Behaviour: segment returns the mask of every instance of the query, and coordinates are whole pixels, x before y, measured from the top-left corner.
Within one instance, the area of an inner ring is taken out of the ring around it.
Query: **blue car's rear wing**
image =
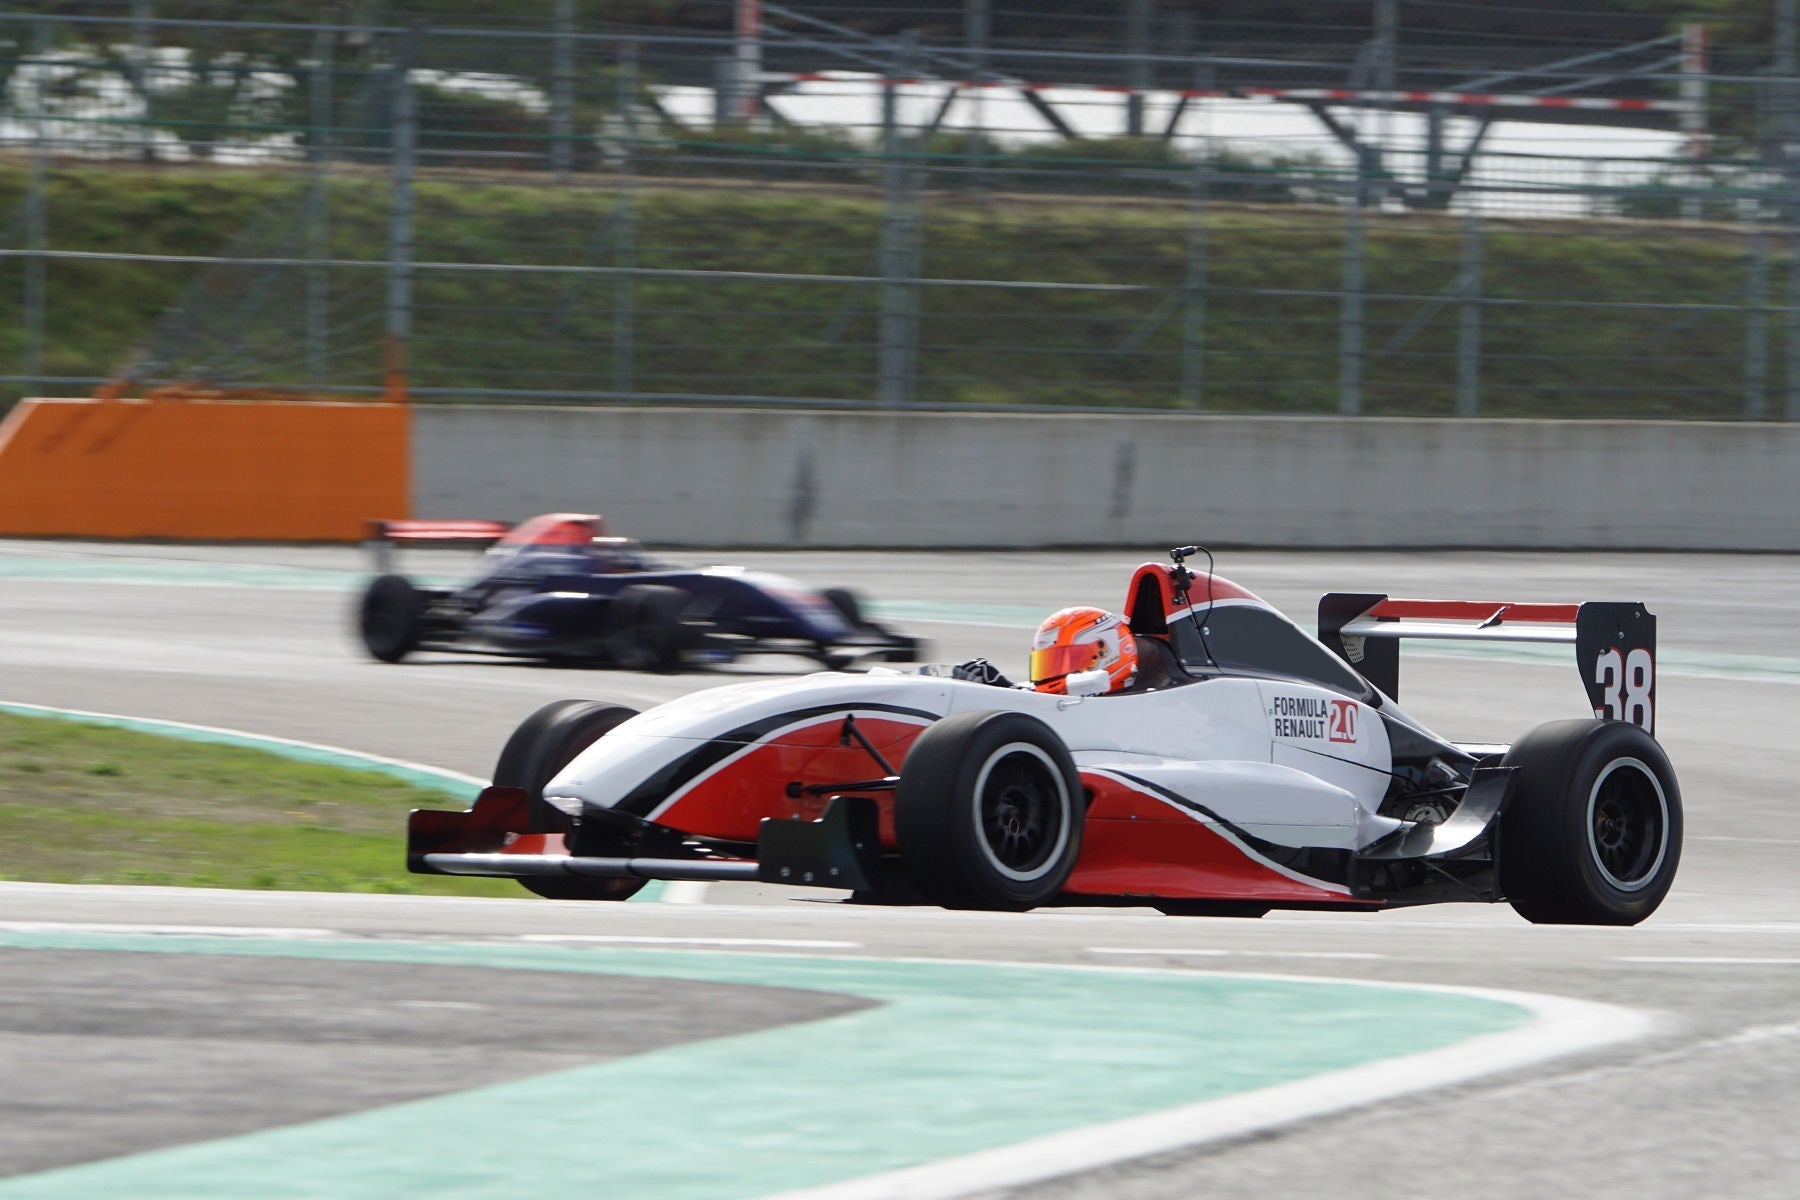
[[[396,545],[409,544],[484,546],[491,545],[506,535],[512,527],[509,523],[489,520],[376,520],[368,521],[365,541],[379,573],[393,571],[393,550]]]
[[[1399,641],[1408,638],[1464,641],[1562,643],[1572,646],[1595,717],[1630,721],[1654,734],[1656,619],[1641,603],[1609,602],[1562,604],[1402,599],[1379,594],[1330,593],[1321,598],[1318,617],[1319,639],[1385,694],[1398,699]]]

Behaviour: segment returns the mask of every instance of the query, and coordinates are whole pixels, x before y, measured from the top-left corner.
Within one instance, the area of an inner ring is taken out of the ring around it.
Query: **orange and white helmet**
[[[1135,640],[1126,623],[1115,614],[1094,607],[1073,607],[1060,610],[1047,617],[1037,629],[1030,659],[1030,679],[1036,691],[1063,695],[1067,690],[1067,675],[1104,669],[1109,675],[1109,692],[1128,686],[1136,676],[1138,658]]]

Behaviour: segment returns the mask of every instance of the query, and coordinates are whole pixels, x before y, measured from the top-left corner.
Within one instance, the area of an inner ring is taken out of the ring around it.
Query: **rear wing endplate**
[[[1654,734],[1656,619],[1640,602],[1556,604],[1389,598],[1386,594],[1330,593],[1320,599],[1318,620],[1320,640],[1385,694],[1398,699],[1399,643],[1406,638],[1459,641],[1554,643],[1571,644],[1595,717],[1629,721]]]

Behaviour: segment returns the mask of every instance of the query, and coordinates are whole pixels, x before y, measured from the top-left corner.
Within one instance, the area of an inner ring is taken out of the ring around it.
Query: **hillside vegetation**
[[[1332,412],[1337,408],[1346,214],[1334,205],[1211,203],[1204,224],[1204,310],[1185,301],[1195,222],[1180,198],[1018,195],[927,192],[920,220],[921,278],[1122,285],[1120,292],[934,286],[917,289],[920,403],[1180,407],[1185,336],[1202,335],[1200,407],[1210,411]],[[1654,221],[1486,221],[1481,242],[1481,413],[1491,415],[1731,418],[1740,414],[1757,323],[1769,330],[1767,387],[1781,387],[1782,314],[1744,305],[1753,274],[1750,237],[1740,228]],[[880,287],[840,280],[876,269],[884,214],[874,187],[666,180],[637,183],[628,228],[637,269],[731,272],[733,276],[641,275],[629,289],[630,388],[640,396],[772,396],[867,403],[877,397]],[[304,386],[304,270],[88,259],[50,261],[43,373],[68,380],[113,377],[138,362],[149,379],[185,376],[282,387]],[[419,271],[411,359],[413,388],[473,402],[502,391],[604,392],[614,384],[620,290],[611,276]],[[277,170],[59,165],[50,176],[50,245],[54,250],[185,256],[304,257],[304,177]],[[1464,225],[1452,215],[1367,216],[1363,410],[1397,415],[1455,411]],[[617,266],[623,209],[610,187],[550,188],[540,180],[431,178],[417,185],[417,260]],[[372,389],[381,383],[388,198],[383,178],[346,176],[331,185],[331,256],[376,264],[331,272],[329,386]],[[23,354],[23,261],[9,257],[0,267],[0,374],[18,374]],[[0,163],[0,211],[21,211],[24,166]],[[1786,251],[1773,248],[1767,294],[1786,296]]]

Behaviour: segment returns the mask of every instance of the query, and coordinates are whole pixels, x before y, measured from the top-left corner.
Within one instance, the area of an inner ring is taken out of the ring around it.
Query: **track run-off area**
[[[1492,600],[1643,600],[1660,619],[1659,729],[1684,789],[1688,828],[1682,870],[1663,909],[1636,929],[1532,927],[1501,906],[1444,906],[1380,914],[1276,914],[1260,920],[1173,918],[1134,908],[978,914],[846,905],[838,894],[745,885],[670,885],[628,904],[0,884],[0,1198],[136,1196],[883,1196],[1182,1197],[1273,1189],[1387,1198],[1399,1187],[1516,1197],[1626,1191],[1638,1196],[1793,1196],[1800,1184],[1800,834],[1791,817],[1800,711],[1800,638],[1792,627],[1792,556],[1221,552],[1217,569],[1307,624],[1324,590]],[[289,753],[370,755],[468,797],[518,720],[547,700],[579,696],[645,707],[697,687],[810,666],[778,657],[681,677],[538,668],[446,655],[389,667],[363,658],[349,622],[365,563],[353,547],[210,547],[0,541],[0,703],[116,717],[181,736],[264,739]],[[1069,603],[1119,604],[1130,569],[1162,547],[1104,553],[680,553],[683,561],[734,561],[865,592],[875,613],[931,640],[939,660],[986,656],[1016,675],[1038,618]],[[1573,663],[1558,650],[1448,653],[1407,645],[1401,674],[1407,707],[1452,737],[1502,741],[1585,708]],[[431,578],[455,577],[467,558],[425,553],[402,565]]]

